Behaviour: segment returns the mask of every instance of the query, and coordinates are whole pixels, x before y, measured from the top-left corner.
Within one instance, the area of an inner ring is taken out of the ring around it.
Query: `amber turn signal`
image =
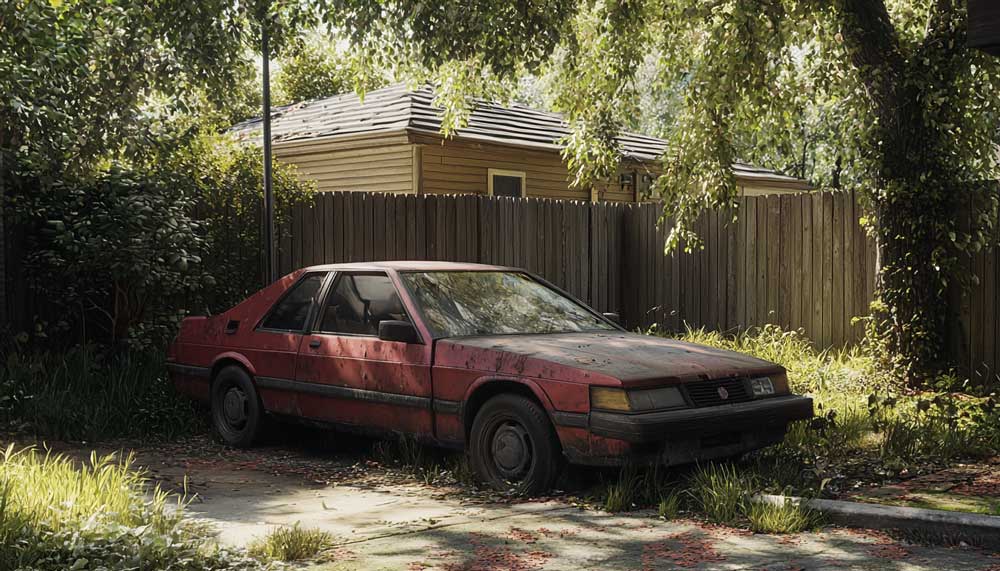
[[[592,386],[590,390],[591,408],[604,410],[623,411],[627,412],[631,411],[631,406],[626,391],[620,388]]]

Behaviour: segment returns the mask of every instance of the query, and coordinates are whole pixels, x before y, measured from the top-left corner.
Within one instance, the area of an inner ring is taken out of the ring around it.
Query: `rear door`
[[[328,289],[312,331],[302,341],[298,359],[296,381],[302,385],[299,397],[301,415],[350,425],[422,435],[432,435],[430,358],[431,345],[383,341],[378,338],[378,324],[383,320],[411,320],[390,277],[385,272],[340,272]]]
[[[304,275],[284,293],[255,328],[241,335],[237,340],[241,351],[254,366],[256,371],[255,379],[265,410],[286,414],[296,414],[296,393],[287,389],[287,385],[295,376],[297,356],[304,333],[318,311],[321,292],[328,277],[328,272],[312,272]]]

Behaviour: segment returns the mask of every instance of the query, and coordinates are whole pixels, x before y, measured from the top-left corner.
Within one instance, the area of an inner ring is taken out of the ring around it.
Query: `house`
[[[315,180],[319,191],[368,191],[425,194],[469,193],[582,200],[640,201],[660,170],[658,158],[666,147],[663,139],[625,132],[617,139],[625,153],[620,171],[615,179],[591,189],[572,187],[569,173],[560,153],[563,147],[558,141],[569,132],[561,115],[520,105],[506,106],[480,102],[472,114],[467,126],[446,139],[440,132],[440,110],[433,106],[433,93],[429,87],[411,91],[402,84],[368,92],[363,100],[353,93],[299,103],[274,110],[272,118],[273,153],[278,161],[296,164],[301,177]],[[733,167],[738,185],[746,195],[799,192],[812,189],[804,180],[738,162]],[[255,119],[233,126],[232,131],[243,140],[260,141],[261,119]]]

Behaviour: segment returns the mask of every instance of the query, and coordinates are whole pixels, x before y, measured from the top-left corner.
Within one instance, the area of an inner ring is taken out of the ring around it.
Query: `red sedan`
[[[616,465],[628,460],[671,465],[738,454],[782,441],[788,422],[812,417],[812,399],[789,394],[785,371],[781,366],[733,352],[623,331],[612,314],[602,315],[538,277],[515,268],[438,262],[384,262],[317,266],[296,271],[218,316],[186,318],[168,354],[169,368],[176,386],[184,393],[211,405],[213,423],[222,438],[233,446],[250,446],[260,433],[264,415],[321,422],[368,433],[412,435],[421,441],[468,450],[476,475],[494,487],[532,494],[550,488],[564,459],[577,464]]]

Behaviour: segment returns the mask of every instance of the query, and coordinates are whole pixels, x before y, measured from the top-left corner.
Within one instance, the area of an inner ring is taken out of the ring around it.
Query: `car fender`
[[[228,360],[235,361],[244,367],[252,378],[256,376],[256,370],[248,359],[241,353],[233,351],[227,351],[216,356],[213,360],[211,368],[214,371],[220,362]]]
[[[546,392],[542,388],[535,380],[522,377],[498,375],[493,374],[480,377],[470,384],[463,397],[463,403],[469,402],[470,397],[480,388],[487,384],[495,382],[510,382],[519,384],[528,387],[542,405],[550,416],[554,407]]]

